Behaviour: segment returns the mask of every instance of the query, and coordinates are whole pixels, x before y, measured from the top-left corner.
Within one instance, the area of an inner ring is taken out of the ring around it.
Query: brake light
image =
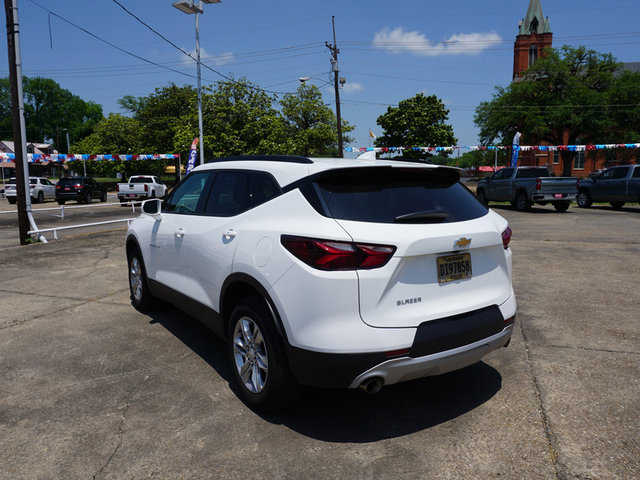
[[[144,191],[147,192],[148,192],[148,185],[146,184],[144,184]]]
[[[62,187],[60,185],[56,185],[55,188],[57,190],[58,190]]]
[[[116,184],[116,192],[119,192],[119,184]]]
[[[541,190],[541,180],[542,179],[538,178],[536,180],[536,185],[535,189],[538,191]]]
[[[78,189],[82,189],[83,187],[83,185],[79,183],[77,184],[76,185],[75,183],[74,188]]]
[[[502,233],[502,240],[504,248],[504,249],[508,249],[512,234],[512,229],[508,226]]]
[[[291,253],[306,264],[314,268],[327,271],[381,268],[389,261],[397,247],[392,246],[354,243],[282,235],[281,240],[282,245]]]

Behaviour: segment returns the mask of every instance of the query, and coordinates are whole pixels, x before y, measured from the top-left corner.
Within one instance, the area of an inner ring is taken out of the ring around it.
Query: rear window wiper
[[[448,212],[438,209],[437,209],[423,211],[410,213],[402,215],[395,217],[394,221],[397,223],[420,223],[424,220],[429,220],[433,222],[433,223],[442,221],[447,218]]]

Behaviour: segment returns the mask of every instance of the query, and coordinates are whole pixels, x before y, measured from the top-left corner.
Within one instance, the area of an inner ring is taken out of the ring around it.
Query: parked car
[[[167,193],[167,189],[166,185],[162,184],[156,176],[148,175],[136,175],[130,177],[128,183],[118,183],[116,187],[118,197],[121,203],[125,203],[134,200],[145,200],[149,198],[164,198]]]
[[[623,165],[609,168],[603,171],[600,175],[586,179],[581,179],[579,183],[579,189],[577,201],[579,207],[584,208],[590,208],[593,202],[609,202],[613,208],[618,209],[623,207],[626,202],[640,202],[640,165]]]
[[[42,177],[29,177],[29,185],[32,202],[37,203],[41,203],[47,200],[51,200],[55,198],[55,185],[46,178]],[[4,194],[10,204],[15,204],[17,200],[16,178],[12,177],[5,186]]]
[[[578,193],[577,184],[577,178],[571,177],[556,177],[550,176],[547,167],[508,167],[500,170],[493,175],[478,182],[476,193],[479,200],[486,204],[491,201],[509,201],[513,207],[520,211],[529,210],[534,203],[544,205],[551,203],[558,212],[564,212],[569,208],[571,201],[575,201]]]
[[[503,217],[485,207],[459,180],[459,170],[447,167],[390,160],[329,159],[283,156],[224,158],[198,167],[174,188],[165,200],[145,200],[141,216],[132,221],[125,238],[132,306],[145,312],[161,297],[203,322],[228,342],[227,354],[241,398],[256,409],[273,410],[289,403],[301,386],[360,388],[372,393],[389,384],[445,373],[477,362],[487,353],[509,343],[517,309],[512,283],[511,230]]]
[[[59,180],[55,187],[55,197],[58,204],[63,205],[69,200],[74,200],[80,203],[91,203],[93,198],[99,198],[101,202],[107,202],[107,192],[105,187],[90,177],[64,177]]]

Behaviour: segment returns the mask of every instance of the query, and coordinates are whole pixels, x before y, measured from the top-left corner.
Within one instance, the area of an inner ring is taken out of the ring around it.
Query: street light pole
[[[333,39],[333,45],[325,44],[330,50],[332,54],[331,63],[334,74],[334,85],[336,105],[337,132],[338,148],[338,157],[342,159],[344,155],[343,150],[343,145],[340,104],[339,87],[339,80],[338,57],[339,50],[337,47],[335,33],[335,19],[332,15]]]
[[[201,80],[201,61],[200,52],[199,29],[199,14],[203,14],[203,2],[207,4],[221,3],[221,0],[200,0],[197,5],[192,1],[177,1],[172,4],[174,7],[187,14],[195,14],[196,53],[197,69],[197,92],[198,114],[199,135],[200,155],[200,165],[204,164],[203,122],[202,107]]]

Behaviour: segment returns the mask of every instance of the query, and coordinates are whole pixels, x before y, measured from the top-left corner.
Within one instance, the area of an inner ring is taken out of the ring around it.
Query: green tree
[[[413,97],[401,101],[397,107],[388,107],[386,113],[378,117],[377,124],[382,127],[384,133],[375,140],[376,147],[421,146],[445,146],[454,145],[457,141],[454,135],[452,126],[447,124],[449,111],[441,100],[434,95],[428,97],[421,93]],[[428,154],[421,152],[405,151],[404,156],[410,158],[429,158]]]
[[[93,131],[93,127],[103,118],[102,107],[94,102],[88,102],[60,87],[58,83],[51,79],[37,77],[31,78],[23,77],[26,134],[28,142],[43,142],[47,139],[52,139],[55,147],[60,152],[67,152],[66,134],[68,133],[72,142],[80,140],[88,135]],[[10,85],[8,77],[0,80],[0,131],[3,138],[13,138],[11,118],[11,106]]]
[[[629,136],[622,141],[630,142],[638,139],[638,121],[640,117],[640,74],[627,72],[620,75],[620,64],[609,54],[602,54],[582,47],[576,48],[565,46],[561,50],[552,49],[528,69],[523,79],[504,88],[498,88],[491,101],[482,103],[477,107],[474,121],[480,129],[480,141],[484,144],[492,143],[497,140],[509,145],[516,129],[522,132],[527,144],[536,144],[543,140],[553,145],[586,143],[621,143],[621,135]],[[563,175],[570,175],[575,152],[562,151]]]
[[[331,108],[323,102],[321,93],[317,86],[306,84],[301,84],[296,93],[286,94],[280,102],[282,109],[282,114],[286,123],[285,151],[281,152],[308,156],[335,156],[337,152],[337,120]],[[345,134],[353,130],[353,127],[343,120],[342,122],[343,142],[348,143],[353,140]]]

